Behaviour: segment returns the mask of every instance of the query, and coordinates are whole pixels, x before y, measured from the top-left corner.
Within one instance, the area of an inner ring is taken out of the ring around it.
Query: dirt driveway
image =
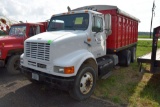
[[[84,101],[78,102],[71,98],[67,92],[55,89],[48,86],[44,84],[34,84],[27,80],[22,74],[16,75],[15,76],[7,74],[5,69],[0,68],[0,107],[116,107],[116,106],[106,101],[96,98],[93,96],[90,98]]]

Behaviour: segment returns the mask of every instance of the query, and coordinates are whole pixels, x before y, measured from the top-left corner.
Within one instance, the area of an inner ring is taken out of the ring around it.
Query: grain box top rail
[[[137,18],[123,11],[116,6],[106,5],[89,5],[91,6],[86,6],[74,9],[71,11],[85,10],[92,10],[96,11],[107,10],[115,10],[113,9],[117,10],[117,13],[125,16],[135,20],[139,22],[141,21]]]

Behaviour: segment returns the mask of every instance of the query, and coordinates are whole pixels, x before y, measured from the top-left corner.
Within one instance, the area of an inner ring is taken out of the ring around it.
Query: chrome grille
[[[30,42],[26,42],[26,48],[25,53],[26,51],[26,57],[37,59],[48,61],[49,61],[50,46],[50,44],[46,43],[38,43]]]

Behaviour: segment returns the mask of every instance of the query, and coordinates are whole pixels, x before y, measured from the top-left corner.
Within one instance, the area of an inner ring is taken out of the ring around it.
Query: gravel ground
[[[115,107],[117,106],[107,101],[102,100],[93,96],[90,98],[84,101],[79,102],[77,101],[76,101],[69,96],[68,92],[63,91],[49,87],[49,85],[41,84],[36,84],[32,83],[25,78],[22,74],[14,75],[10,75],[4,71],[6,71],[7,70],[0,68],[0,107]]]

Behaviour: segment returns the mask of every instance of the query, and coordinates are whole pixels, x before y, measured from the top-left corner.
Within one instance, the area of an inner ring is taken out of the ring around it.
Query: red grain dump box
[[[130,15],[127,13],[121,10],[116,6],[102,5],[94,5],[90,6],[85,6],[74,10],[81,10],[79,9],[86,10],[92,10],[100,12],[104,14],[111,14],[112,20],[112,31],[111,35],[107,38],[107,52],[118,52],[118,51],[126,49],[128,47],[130,47],[136,45],[137,41],[138,33],[138,22],[140,22],[139,19],[135,18],[134,16]]]
[[[42,27],[41,25],[42,29],[45,29],[45,32],[48,26],[48,21],[45,22],[37,22],[43,25]]]
[[[137,42],[138,32],[138,24],[139,20],[136,18],[122,11],[118,8],[115,6],[111,6],[111,7],[105,10],[100,10],[98,11],[104,14],[109,14],[107,13],[111,14],[112,18],[112,34],[108,37],[107,42],[107,49],[111,51],[115,51],[116,49],[116,51],[120,50],[125,47],[128,47],[129,45],[133,45]]]

